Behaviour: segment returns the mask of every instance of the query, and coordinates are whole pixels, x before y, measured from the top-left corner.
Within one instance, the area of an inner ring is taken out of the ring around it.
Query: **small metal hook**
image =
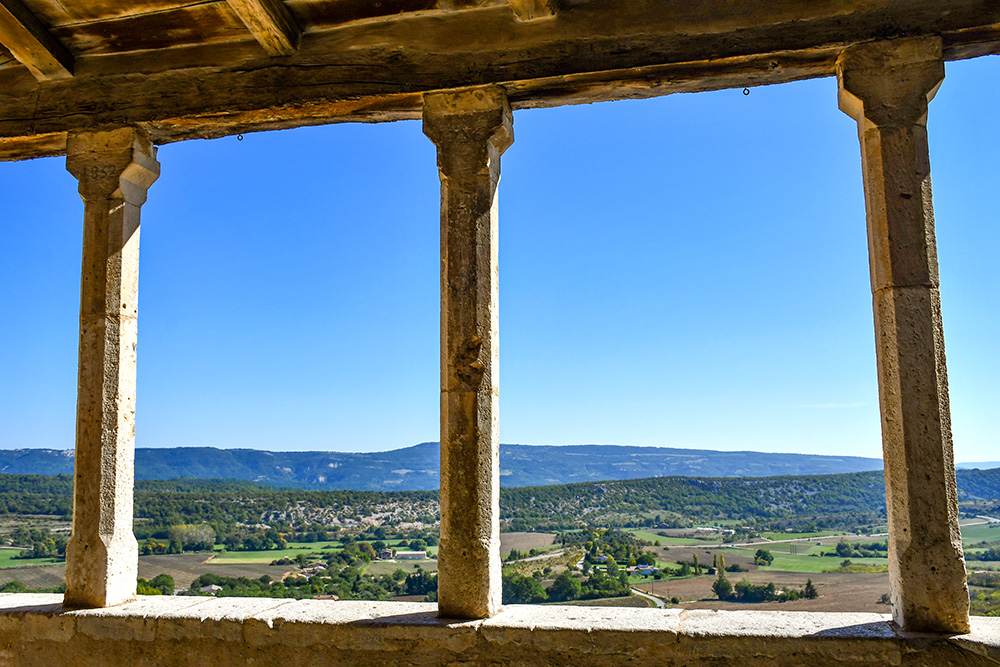
[[[744,87],[742,92],[745,96],[750,94],[750,91],[748,87]]]
[[[243,141],[243,136],[244,135],[240,134],[237,136],[237,140],[239,141]]]

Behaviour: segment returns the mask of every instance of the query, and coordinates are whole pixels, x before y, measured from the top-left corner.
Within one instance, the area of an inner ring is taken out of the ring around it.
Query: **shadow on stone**
[[[864,639],[893,639],[897,637],[896,631],[893,624],[889,621],[880,621],[827,629],[807,636],[812,637]]]
[[[446,619],[439,617],[437,611],[423,611],[417,612],[382,616],[372,619],[361,619],[353,621],[349,625],[362,626],[374,626],[378,627],[404,625],[415,625],[428,626],[435,625],[445,627],[449,627],[466,623],[470,623],[470,621],[458,619]]]

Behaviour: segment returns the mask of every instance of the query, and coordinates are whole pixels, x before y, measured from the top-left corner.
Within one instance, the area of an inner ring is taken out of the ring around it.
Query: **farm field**
[[[280,579],[284,573],[293,570],[293,566],[271,566],[267,564],[247,562],[216,565],[214,560],[206,562],[208,554],[203,553],[187,554],[178,554],[143,556],[139,558],[139,577],[149,580],[160,574],[168,574],[174,578],[176,589],[187,589],[193,580],[202,574],[209,573],[233,577],[245,577],[251,579],[257,579],[266,574],[274,579]]]
[[[418,569],[422,569],[429,572],[437,572],[437,561],[432,559],[427,560],[413,561],[404,560],[394,561],[374,561],[364,569],[364,573],[376,576],[391,574],[398,569],[402,569],[408,574]]]
[[[649,541],[654,543],[658,540],[662,544],[692,545],[703,544],[704,540],[685,537],[678,537],[674,535],[668,530],[652,532],[639,530],[627,529],[626,532],[630,532],[638,538]],[[691,531],[679,531],[682,533],[690,533]]]
[[[19,548],[0,548],[0,568],[19,568],[40,565],[46,565],[61,562],[56,559],[19,559],[15,558],[23,550]]]
[[[45,529],[54,533],[68,535],[71,531],[71,522],[68,518],[59,516],[30,514],[25,515],[15,514],[2,514],[0,518],[0,534],[7,534],[22,526],[30,528]]]
[[[209,573],[235,577],[244,577],[256,579],[265,574],[279,580],[283,574],[295,568],[291,566],[271,566],[266,563],[245,562],[216,565],[213,560],[205,563],[208,553],[178,554],[141,556],[138,562],[138,576],[148,580],[160,574],[168,574],[174,578],[176,587],[180,589],[187,588],[194,579],[202,574]],[[63,584],[65,575],[65,563],[18,568],[0,569],[0,585],[15,580],[25,584],[29,589],[44,588],[55,588]]]
[[[271,550],[255,551],[227,551],[223,553],[217,550],[216,555],[210,562],[215,565],[221,565],[243,563],[269,564],[270,562],[284,558],[294,559],[301,554],[315,554],[317,558],[321,557],[321,551],[339,551],[342,547],[339,542],[332,543],[328,541],[309,543],[289,543],[288,548]],[[426,547],[429,556],[436,556],[437,547]],[[390,540],[385,543],[395,546],[401,540]]]
[[[851,574],[839,573],[817,574],[762,571],[752,573],[735,573],[730,575],[730,581],[738,581],[745,577],[757,584],[774,583],[778,589],[789,588],[801,589],[810,578],[819,591],[819,597],[813,600],[803,599],[795,601],[745,604],[719,601],[712,592],[711,585],[715,578],[707,575],[687,579],[655,582],[655,595],[680,598],[681,603],[675,606],[688,609],[739,609],[797,611],[851,611],[890,614],[890,605],[880,603],[881,594],[889,592],[888,573],[866,574]],[[649,583],[635,586],[646,593],[650,591]]]
[[[822,551],[831,552],[843,537],[854,544],[886,541],[885,537],[840,534],[829,531],[813,533],[765,533],[778,541],[762,541],[739,547],[718,544],[722,536],[718,532],[687,529],[627,530],[636,537],[651,542],[660,541],[661,547],[647,547],[656,553],[657,565],[666,572],[678,569],[677,561],[690,561],[695,554],[703,568],[712,565],[714,555],[724,555],[727,565],[738,564],[748,571],[727,574],[733,584],[745,578],[756,583],[774,582],[777,587],[801,588],[809,578],[819,589],[821,598],[782,603],[743,604],[718,601],[710,588],[715,576],[669,577],[656,582],[651,578],[631,577],[631,582],[638,588],[667,598],[679,596],[683,608],[842,611],[890,612],[889,607],[879,601],[888,590],[887,574],[824,572],[838,568],[844,559],[839,556],[819,556]],[[273,560],[342,549],[342,543],[334,539],[320,542],[291,543],[283,550],[190,553],[139,557],[139,576],[148,580],[162,573],[173,577],[179,589],[187,588],[196,577],[206,573],[253,579],[266,575],[275,580],[298,569],[293,565],[270,566]],[[51,559],[39,560],[14,559],[20,548],[0,548],[0,585],[16,579],[31,589],[51,589],[62,585],[66,564]],[[557,534],[549,532],[501,533],[501,552],[505,555],[514,549],[526,554],[532,550],[545,551],[559,548]],[[968,553],[980,552],[982,543],[1000,547],[1000,524],[965,521],[961,531]],[[417,561],[375,561],[364,568],[366,574],[381,576],[402,569],[408,573],[420,569],[433,572],[437,569],[436,559]],[[580,605],[644,606],[649,602],[637,597],[602,601],[580,601]],[[754,566],[753,555],[758,548],[768,549],[775,558],[771,566]],[[886,566],[886,558],[849,558],[854,565]],[[969,570],[1000,570],[998,562],[969,561]],[[574,562],[552,562],[553,572],[546,573],[548,581]],[[389,545],[397,545],[401,540],[384,540]],[[434,547],[428,550],[432,555],[438,550]],[[68,524],[54,521],[64,528]]]
[[[21,582],[29,589],[46,589],[59,587],[63,584],[65,573],[65,563],[40,566],[8,567],[0,570],[0,585],[16,580]]]
[[[225,576],[256,579],[265,574],[279,580],[284,573],[297,569],[291,565],[271,566],[271,562],[285,557],[293,559],[300,554],[319,553],[321,549],[339,548],[339,542],[292,543],[288,549],[259,551],[228,551],[223,554],[205,552],[140,556],[138,576],[149,580],[160,574],[172,575],[178,589],[187,588],[194,579],[202,574],[209,573]],[[38,560],[13,560],[12,556],[19,553],[20,549],[0,549],[0,585],[13,580],[22,581],[29,589],[59,587],[64,581],[65,563],[50,559]],[[364,570],[370,575],[390,574],[400,567],[408,572],[418,567],[433,572],[437,570],[437,560],[430,559],[418,561],[375,561]],[[552,544],[555,534],[513,533],[513,544],[521,544],[521,548],[542,548]],[[432,546],[428,551],[436,555],[437,548]],[[401,540],[387,540],[388,544],[396,544]]]
[[[553,546],[556,537],[556,533],[528,532],[509,532],[500,534],[501,545],[500,550],[502,555],[506,555],[515,549],[521,552],[527,552],[533,549],[537,549],[541,550]]]
[[[988,524],[966,525],[961,526],[962,539],[964,544],[973,543],[978,543],[983,541],[1000,543],[1000,523],[986,523]]]
[[[1000,571],[1000,562],[992,561],[967,561],[967,571]]]
[[[294,559],[301,554],[319,553],[321,546],[318,542],[310,548],[305,547],[259,551],[228,551],[223,554],[217,553],[209,562],[214,565],[261,563],[268,564],[273,561],[284,558]]]
[[[838,556],[821,557],[817,556],[781,554],[773,552],[774,560],[770,566],[760,568],[764,571],[781,571],[805,573],[819,573],[838,568],[844,559]],[[849,559],[852,564],[874,566],[879,567],[888,565],[888,560],[884,558],[853,558]]]
[[[822,531],[813,533],[791,532],[770,532],[760,533],[761,537],[767,540],[779,540],[808,539],[832,536],[840,536],[840,533],[833,531]]]

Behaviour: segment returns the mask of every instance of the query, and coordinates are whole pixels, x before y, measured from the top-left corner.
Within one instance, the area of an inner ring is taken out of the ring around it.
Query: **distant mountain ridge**
[[[136,478],[142,480],[166,480],[180,478],[248,480],[271,485],[326,490],[365,490],[388,491],[434,490],[439,487],[439,444],[431,442],[385,452],[356,453],[315,451],[285,452],[245,449],[220,449],[212,447],[136,449]],[[505,487],[536,486],[668,476],[715,477],[755,477],[826,474],[882,470],[882,459],[860,457],[703,450],[613,445],[570,445],[562,446],[501,444],[501,485]],[[73,450],[20,449],[0,451],[0,472],[12,474],[68,474],[73,472]]]
[[[989,469],[1000,468],[1000,461],[987,461],[983,462],[976,462],[956,463],[956,469],[978,469],[985,470]]]

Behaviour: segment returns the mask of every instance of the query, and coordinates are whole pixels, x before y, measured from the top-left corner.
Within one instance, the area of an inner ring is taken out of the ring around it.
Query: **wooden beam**
[[[557,0],[507,0],[513,9],[517,20],[522,21],[551,18],[555,17],[558,11],[558,5]]]
[[[0,0],[0,41],[12,54],[16,59],[28,68],[37,79],[42,81],[71,78],[73,74],[73,56],[24,5],[20,0]]]
[[[51,157],[65,155],[67,146],[67,133],[62,133],[40,134],[28,137],[0,138],[0,160],[11,161],[30,159],[41,157]]]
[[[892,4],[890,9],[844,12],[841,0],[829,0],[832,6],[806,19],[781,3],[743,4],[709,33],[699,22],[700,3],[640,3],[641,11],[622,12],[621,0],[596,0],[581,4],[564,3],[556,20],[518,23],[506,1],[488,8],[455,12],[420,12],[390,20],[353,23],[332,29],[317,29],[290,58],[264,57],[257,44],[249,41],[78,58],[75,79],[43,86],[20,67],[0,67],[0,136],[15,140],[0,146],[0,161],[31,156],[16,139],[100,127],[141,126],[159,144],[188,139],[347,121],[379,122],[419,117],[424,93],[480,85],[501,85],[515,110],[766,84],[833,75],[837,56],[848,44],[881,39],[888,25],[902,25],[908,33],[941,35],[946,60],[1000,51],[1000,3],[984,11],[981,0],[950,0],[946,12],[932,0],[870,0]],[[715,14],[731,6],[728,0],[718,0]]]
[[[301,30],[287,8],[281,0],[227,0],[230,7],[253,34],[258,43],[272,56],[289,56],[296,52],[301,34]]]

